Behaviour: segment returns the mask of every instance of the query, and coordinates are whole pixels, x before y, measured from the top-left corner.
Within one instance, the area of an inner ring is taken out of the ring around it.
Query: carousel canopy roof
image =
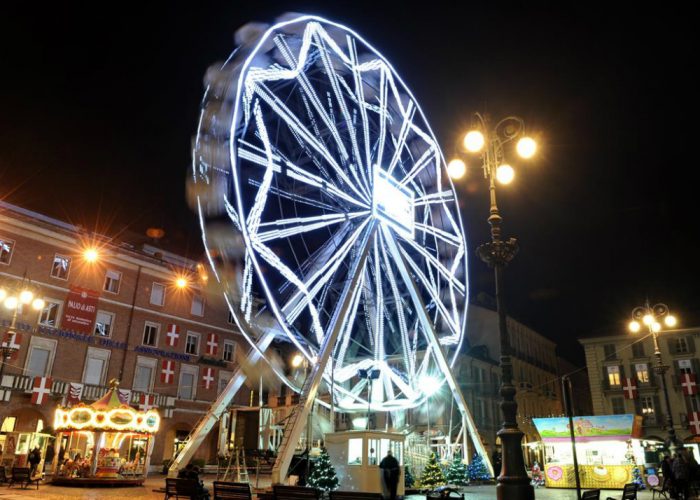
[[[54,424],[55,431],[99,431],[153,433],[157,432],[160,422],[160,417],[156,409],[141,411],[121,402],[118,390],[119,382],[112,379],[108,392],[102,397],[90,405],[80,403],[70,408],[58,407],[55,413]]]

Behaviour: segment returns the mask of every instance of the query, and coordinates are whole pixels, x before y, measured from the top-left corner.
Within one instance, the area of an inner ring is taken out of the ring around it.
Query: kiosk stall
[[[622,489],[624,485],[635,481],[637,475],[641,478],[644,474],[644,447],[640,439],[641,417],[628,414],[624,415],[590,416],[573,417],[575,442],[581,484],[582,488],[611,489]],[[576,487],[574,471],[572,446],[568,418],[534,418],[533,422],[539,433],[545,448],[545,458],[544,473],[546,487],[571,488]]]
[[[70,408],[58,408],[55,414],[54,427],[56,431],[56,441],[59,451],[55,459],[53,484],[85,486],[109,486],[142,485],[146,477],[154,435],[159,428],[160,416],[156,410],[139,411],[121,402],[118,397],[118,381],[113,380],[109,391],[100,399],[89,405],[80,403]]]

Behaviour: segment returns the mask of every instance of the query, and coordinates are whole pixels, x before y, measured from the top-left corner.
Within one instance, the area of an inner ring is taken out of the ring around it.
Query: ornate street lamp
[[[507,329],[503,276],[505,268],[518,252],[518,246],[515,238],[503,240],[501,236],[502,219],[497,205],[496,192],[496,183],[507,184],[513,180],[515,172],[513,168],[506,160],[506,148],[515,141],[517,154],[526,159],[533,157],[537,148],[536,142],[525,134],[525,125],[521,118],[509,116],[499,121],[492,128],[488,116],[475,113],[473,121],[473,127],[464,137],[463,145],[467,152],[478,155],[484,175],[489,182],[490,200],[490,211],[488,222],[491,228],[491,241],[478,247],[477,254],[490,267],[494,269],[496,300],[501,354],[500,363],[502,378],[500,391],[503,420],[502,427],[497,433],[502,443],[502,461],[501,472],[497,479],[497,497],[502,500],[534,500],[534,490],[526,473],[521,444],[524,434],[518,427],[516,417],[517,413],[516,390],[513,384],[513,370],[511,356],[511,347]],[[462,177],[466,171],[464,160],[454,159],[448,165],[448,172],[453,179]]]
[[[4,308],[12,311],[12,317],[10,325],[3,333],[0,346],[0,386],[2,386],[3,374],[5,365],[20,348],[16,341],[17,336],[16,327],[17,317],[20,310],[25,306],[31,306],[31,308],[38,311],[44,308],[45,304],[44,299],[37,297],[38,291],[36,286],[32,285],[31,281],[24,278],[19,282],[14,281],[0,285],[0,302]]]
[[[669,395],[665,375],[669,368],[668,365],[663,364],[658,339],[659,332],[662,330],[662,323],[667,327],[672,328],[676,326],[677,322],[677,318],[671,314],[667,305],[660,303],[650,306],[648,300],[645,305],[637,307],[633,310],[632,315],[633,320],[628,324],[629,330],[633,333],[638,333],[644,327],[646,327],[654,342],[654,354],[656,361],[656,366],[654,366],[654,371],[661,380],[664,394],[666,409],[666,424],[668,435],[667,447],[672,454],[678,448],[683,446],[675,433]]]

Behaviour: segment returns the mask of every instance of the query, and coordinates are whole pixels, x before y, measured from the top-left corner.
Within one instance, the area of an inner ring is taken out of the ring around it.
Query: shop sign
[[[64,313],[61,325],[69,330],[86,334],[92,334],[92,330],[96,318],[99,296],[99,292],[93,290],[76,287],[71,287],[66,300],[64,308]]]

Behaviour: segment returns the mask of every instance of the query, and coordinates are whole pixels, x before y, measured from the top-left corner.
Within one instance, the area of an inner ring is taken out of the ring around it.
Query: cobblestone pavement
[[[89,500],[102,498],[132,500],[163,500],[163,493],[152,491],[164,487],[164,476],[157,475],[148,478],[144,486],[140,487],[118,488],[74,488],[42,484],[38,490],[33,486],[27,489],[23,489],[16,487],[9,489],[4,485],[0,485],[0,500],[63,500],[74,499]],[[537,500],[576,500],[576,490],[539,488],[535,490],[535,496]],[[496,498],[495,485],[468,487],[464,489],[465,500],[491,500]],[[621,490],[604,490],[601,494],[601,500],[605,500],[609,497],[617,500],[621,498]],[[649,491],[642,491],[638,493],[638,500],[649,500],[653,497]],[[411,495],[405,500],[424,500],[425,496],[417,495]],[[211,490],[211,482],[216,478],[212,477],[205,477],[205,485]]]

